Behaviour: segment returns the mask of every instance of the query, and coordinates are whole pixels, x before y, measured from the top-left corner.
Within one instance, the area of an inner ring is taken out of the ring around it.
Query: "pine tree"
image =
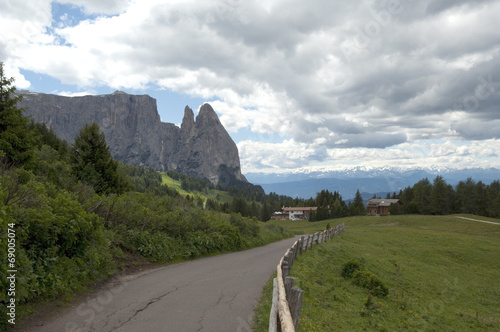
[[[359,191],[359,189],[358,189],[355,196],[352,206],[353,209],[352,214],[355,215],[362,215],[366,214],[365,206],[364,205],[362,196]]]
[[[117,170],[119,164],[113,158],[106,143],[104,134],[100,132],[99,127],[96,123],[91,124],[87,124],[81,129],[79,134],[75,139],[72,152],[72,170],[75,176],[81,181],[93,187],[97,193],[102,194],[116,193],[120,194],[127,190],[129,186],[124,176],[120,175]]]
[[[437,215],[444,214],[449,214],[453,212],[454,192],[452,186],[448,185],[442,176],[437,176],[434,180],[431,192],[430,212]]]
[[[271,219],[272,212],[269,207],[269,206],[266,201],[263,205],[261,212],[260,220],[265,222]]]
[[[0,61],[0,150],[4,156],[8,164],[19,166],[28,164],[34,157],[34,144],[35,140],[33,131],[28,129],[29,118],[23,116],[23,109],[16,106],[23,97],[15,95],[16,88],[10,85],[14,82],[14,78],[6,78],[4,74],[4,64]]]

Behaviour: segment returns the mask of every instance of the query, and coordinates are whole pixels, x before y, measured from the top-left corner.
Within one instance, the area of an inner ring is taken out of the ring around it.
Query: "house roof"
[[[367,204],[367,206],[371,207],[382,206],[389,206],[392,204],[396,204],[401,201],[398,199],[370,199],[370,200]]]

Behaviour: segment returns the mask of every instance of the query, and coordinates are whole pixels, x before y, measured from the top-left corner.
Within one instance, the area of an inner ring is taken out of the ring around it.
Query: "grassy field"
[[[295,285],[304,290],[304,300],[299,331],[500,331],[500,225],[495,225],[460,219],[455,216],[390,216],[386,217],[358,217],[330,220],[318,223],[300,222],[272,222],[282,225],[286,225],[296,233],[311,233],[325,228],[328,222],[333,226],[345,222],[345,233],[299,257],[293,267],[290,275],[296,278]],[[371,297],[368,290],[355,284],[352,278],[342,278],[341,273],[343,265],[350,259],[357,259],[372,275],[377,277],[390,291],[386,297]],[[267,331],[272,286],[268,283],[256,314],[256,331]],[[464,216],[477,219],[499,222],[499,220],[473,216]]]
[[[182,188],[182,184],[180,180],[175,180],[167,175],[166,173],[162,172],[162,183],[170,187],[175,189],[183,196],[189,195],[195,198],[201,197],[204,201],[208,198],[212,199],[221,203],[231,203],[233,197],[226,191],[222,191],[214,189],[209,189],[205,192],[191,191],[187,191]],[[219,198],[217,201],[217,196]]]

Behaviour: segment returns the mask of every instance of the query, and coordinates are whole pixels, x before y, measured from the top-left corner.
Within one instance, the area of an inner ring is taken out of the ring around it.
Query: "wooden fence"
[[[299,288],[293,287],[295,279],[288,276],[291,268],[295,259],[301,254],[312,248],[314,244],[322,243],[344,231],[344,223],[333,228],[307,236],[303,236],[293,244],[293,246],[287,250],[277,266],[277,277],[273,281],[273,292],[272,305],[270,314],[269,329],[270,332],[277,332],[280,326],[282,331],[287,332],[297,331],[299,323],[302,306],[303,291]]]

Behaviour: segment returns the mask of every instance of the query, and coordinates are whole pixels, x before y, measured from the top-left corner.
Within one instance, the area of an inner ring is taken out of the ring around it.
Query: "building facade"
[[[390,213],[390,208],[391,204],[396,204],[400,205],[402,204],[400,200],[398,199],[369,199],[371,200],[367,203],[367,207],[366,207],[368,215],[376,216],[385,215],[389,215]]]
[[[273,213],[273,214],[272,218],[278,220],[307,220],[309,219],[310,211],[316,211],[318,207],[283,207],[280,211]]]

